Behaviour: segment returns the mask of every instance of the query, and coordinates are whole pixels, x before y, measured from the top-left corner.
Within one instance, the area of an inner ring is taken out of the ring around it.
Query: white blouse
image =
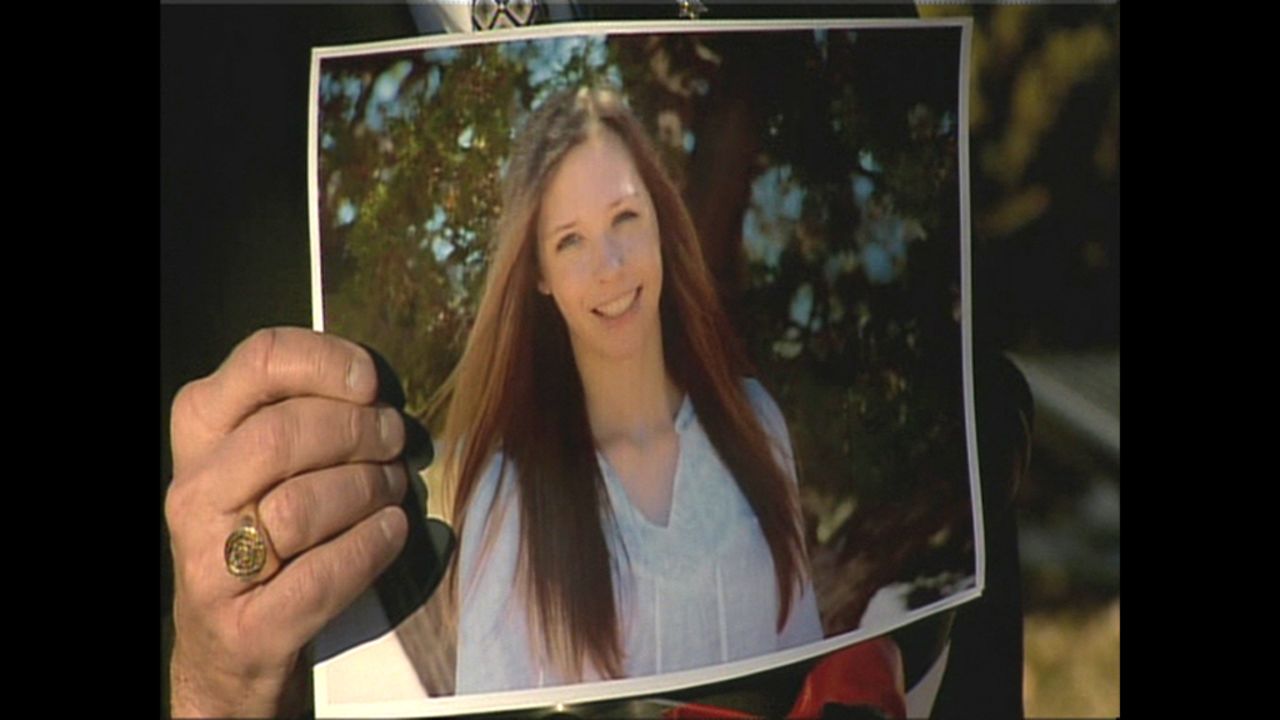
[[[806,582],[781,632],[777,632],[778,592],[771,554],[755,515],[712,446],[686,397],[676,419],[679,453],[667,526],[656,525],[635,507],[603,454],[597,453],[616,523],[616,536],[610,538],[624,650],[623,669],[626,677],[672,672],[739,660],[819,640],[823,634],[811,583]],[[529,634],[527,613],[516,578],[520,534],[518,491],[509,463],[502,483],[497,482],[502,458],[496,457],[473,495],[460,544],[460,606],[456,686],[458,693],[524,689],[564,684]],[[777,450],[779,460],[795,481],[794,459],[784,417],[759,382],[745,380],[747,394]],[[486,544],[484,518],[490,511],[497,528]]]

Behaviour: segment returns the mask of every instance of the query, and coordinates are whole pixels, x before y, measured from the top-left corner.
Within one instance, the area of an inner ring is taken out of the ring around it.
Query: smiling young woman
[[[504,204],[485,288],[462,359],[435,402],[446,410],[442,466],[454,494],[454,519],[461,541],[455,591],[459,602],[457,692],[503,690],[676,671],[759,655],[823,637],[804,552],[791,446],[783,416],[760,384],[753,380],[723,312],[687,211],[640,125],[615,91],[585,88],[551,97],[532,115],[518,139],[504,181]]]
[[[598,130],[566,154],[544,191],[537,224],[538,288],[553,298],[569,329],[570,339],[580,371],[588,371],[583,365],[635,360],[642,355],[660,363],[662,346],[658,304],[662,283],[662,258],[656,210],[626,147],[613,132]]]

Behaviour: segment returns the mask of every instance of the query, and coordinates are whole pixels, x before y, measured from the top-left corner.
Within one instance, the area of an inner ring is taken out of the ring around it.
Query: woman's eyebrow
[[[566,230],[571,229],[577,225],[577,220],[573,219],[553,228],[548,234],[550,236],[554,236]]]

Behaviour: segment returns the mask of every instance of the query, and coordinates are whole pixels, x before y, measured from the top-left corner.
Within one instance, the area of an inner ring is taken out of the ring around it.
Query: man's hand
[[[301,648],[328,622],[371,585],[402,549],[407,535],[407,518],[398,506],[408,485],[403,463],[396,461],[406,438],[403,420],[395,408],[374,405],[378,388],[375,367],[367,352],[349,341],[296,328],[261,330],[240,344],[214,374],[184,386],[174,400],[171,427],[174,476],[164,504],[175,564],[175,644],[170,668],[173,716],[276,716],[304,710],[310,698],[301,697],[307,668],[298,665]],[[256,576],[242,580],[230,574],[223,546],[242,518],[255,517],[269,539],[267,566]]]

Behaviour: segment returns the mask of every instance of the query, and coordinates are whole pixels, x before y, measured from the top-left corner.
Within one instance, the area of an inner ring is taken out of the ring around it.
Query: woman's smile
[[[626,292],[609,301],[594,308],[592,312],[610,320],[615,320],[621,318],[639,305],[639,301],[643,288],[637,287],[634,289]]]

